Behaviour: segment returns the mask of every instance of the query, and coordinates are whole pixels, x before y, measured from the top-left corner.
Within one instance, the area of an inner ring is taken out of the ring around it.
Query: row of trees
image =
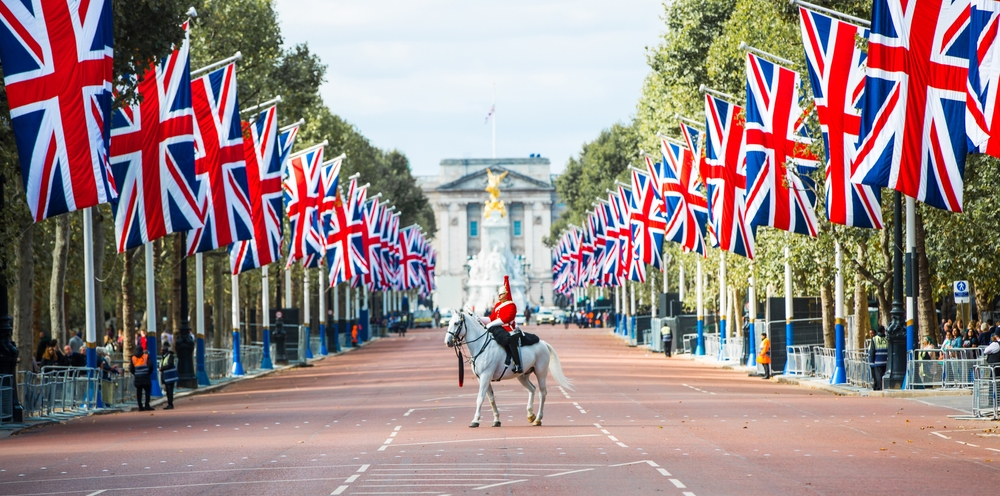
[[[704,122],[704,95],[698,90],[701,84],[736,96],[741,106],[746,94],[745,53],[739,50],[740,41],[795,62],[803,80],[802,96],[811,107],[812,94],[807,75],[797,8],[782,0],[677,0],[664,4],[664,32],[658,45],[647,49],[649,69],[634,115],[629,122],[614,124],[584,146],[556,182],[557,191],[568,208],[552,227],[550,239],[553,243],[568,224],[582,225],[593,201],[618,180],[628,182],[628,166],[644,168],[639,153],[640,148],[658,156],[657,132],[680,137],[676,114]],[[848,312],[853,312],[858,323],[868,322],[868,297],[877,300],[880,323],[887,323],[893,295],[891,255],[892,195],[883,193],[884,230],[875,231],[839,226],[826,221],[822,169],[816,174],[820,233],[816,239],[763,227],[758,229],[756,260],[728,255],[730,301],[745,301],[748,274],[755,274],[759,296],[783,294],[784,246],[790,246],[796,296],[821,296],[829,346],[833,342],[834,243],[839,241],[845,252],[845,281],[854,288],[848,291]],[[938,316],[954,318],[951,297],[953,280],[970,280],[976,305],[982,311],[993,311],[993,302],[1000,293],[1000,268],[997,264],[1000,239],[995,228],[1000,215],[1000,164],[994,157],[972,156],[965,171],[965,213],[953,214],[918,204],[916,224],[917,267],[919,278],[918,318],[921,334],[936,340]],[[679,264],[685,264],[690,282],[697,254],[682,254],[677,244],[664,243],[674,259],[667,273],[675,289]],[[821,2],[824,6],[862,18],[870,18],[871,1],[836,0]],[[712,249],[705,264],[709,280],[708,294],[717,294],[718,251]],[[810,128],[817,139],[819,127],[812,112]],[[643,299],[648,302],[649,283],[639,289]],[[823,157],[822,140],[815,140],[816,154]],[[726,315],[739,317],[741,310],[736,304]],[[689,290],[686,305],[694,305],[694,292]]]
[[[244,57],[238,65],[239,102],[245,108],[281,95],[283,100],[278,109],[282,124],[305,118],[296,146],[300,149],[327,138],[332,152],[348,154],[341,173],[347,176],[357,172],[401,212],[401,225],[420,224],[427,233],[435,232],[433,212],[411,174],[407,157],[399,151],[378,149],[354,126],[332,112],[322,101],[319,93],[327,68],[306,44],[284,46],[278,16],[271,0],[114,0],[115,76],[140,73],[158,56],[169,52],[184,36],[181,25],[190,6],[199,12],[191,27],[191,68],[198,68],[241,51]],[[68,330],[84,328],[82,217],[78,211],[34,225],[27,209],[3,86],[0,82],[0,173],[4,181],[6,206],[0,213],[0,274],[10,292],[15,322],[15,339],[21,351],[21,368],[29,369],[33,352],[40,336],[52,336],[65,345]],[[144,322],[147,309],[143,292],[146,274],[142,268],[140,248],[117,254],[111,205],[104,204],[94,210],[96,292],[98,316],[105,315],[126,333],[125,355],[129,356],[136,322]],[[184,254],[182,235],[175,234],[154,242],[154,262],[157,292],[155,315],[167,324],[158,328],[176,332],[180,321],[180,259]],[[229,307],[229,256],[224,249],[206,255],[205,287],[208,339],[216,346],[222,346],[231,327]],[[241,296],[246,322],[260,322],[260,270],[241,276]],[[301,301],[302,269],[294,268],[293,302]],[[115,106],[137,99],[133,86],[119,93]],[[282,299],[281,283],[271,285],[274,291],[270,301],[296,307]],[[105,318],[98,317],[98,337],[103,340]],[[188,281],[194,282],[194,263],[190,263]],[[249,339],[258,336],[251,327]]]

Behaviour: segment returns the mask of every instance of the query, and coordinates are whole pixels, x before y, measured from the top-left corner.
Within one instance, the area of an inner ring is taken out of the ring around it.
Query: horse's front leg
[[[474,420],[470,423],[470,427],[479,427],[481,416],[481,407],[488,390],[490,389],[490,377],[493,375],[487,375],[484,373],[479,376],[479,389],[477,399]]]
[[[536,417],[533,411],[533,406],[535,390],[535,386],[531,382],[527,374],[522,374],[517,377],[518,381],[529,391],[527,406],[527,418],[529,423],[533,422]]]
[[[496,404],[494,392],[491,383],[487,390],[487,394],[492,410],[494,417],[493,427],[500,427],[501,425],[498,408]]]

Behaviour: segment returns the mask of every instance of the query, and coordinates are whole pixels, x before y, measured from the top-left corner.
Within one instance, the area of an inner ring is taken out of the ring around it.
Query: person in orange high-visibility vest
[[[351,340],[352,346],[356,347],[358,344],[358,325],[353,325],[351,331]]]
[[[764,379],[766,380],[771,378],[771,345],[766,333],[767,332],[761,334],[762,338],[760,353],[757,358],[758,363],[761,363],[764,369]]]

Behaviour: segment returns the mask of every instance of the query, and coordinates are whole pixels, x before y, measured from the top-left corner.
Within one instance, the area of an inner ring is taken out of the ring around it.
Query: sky
[[[498,157],[526,157],[536,153],[551,160],[553,173],[558,171],[605,127],[631,119],[647,72],[646,47],[655,47],[664,28],[661,0],[496,1],[492,0],[276,0],[286,46],[306,42],[328,67],[322,97],[331,110],[353,124],[380,149],[398,149],[408,156],[415,175],[435,175],[442,158],[487,158],[492,156],[491,126],[485,119],[496,97],[496,144]]]

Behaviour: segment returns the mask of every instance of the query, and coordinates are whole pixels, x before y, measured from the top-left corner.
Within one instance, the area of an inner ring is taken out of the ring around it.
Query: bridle
[[[467,340],[467,336],[466,321],[467,317],[463,313],[459,313],[462,317],[455,331],[447,331],[453,340],[453,347],[457,356],[462,359],[462,355],[461,348],[463,345],[467,346],[470,344],[485,338],[479,351],[469,358],[468,363],[475,365],[475,361],[486,349],[489,343],[492,339],[492,335],[487,331],[480,336],[470,341]]]

